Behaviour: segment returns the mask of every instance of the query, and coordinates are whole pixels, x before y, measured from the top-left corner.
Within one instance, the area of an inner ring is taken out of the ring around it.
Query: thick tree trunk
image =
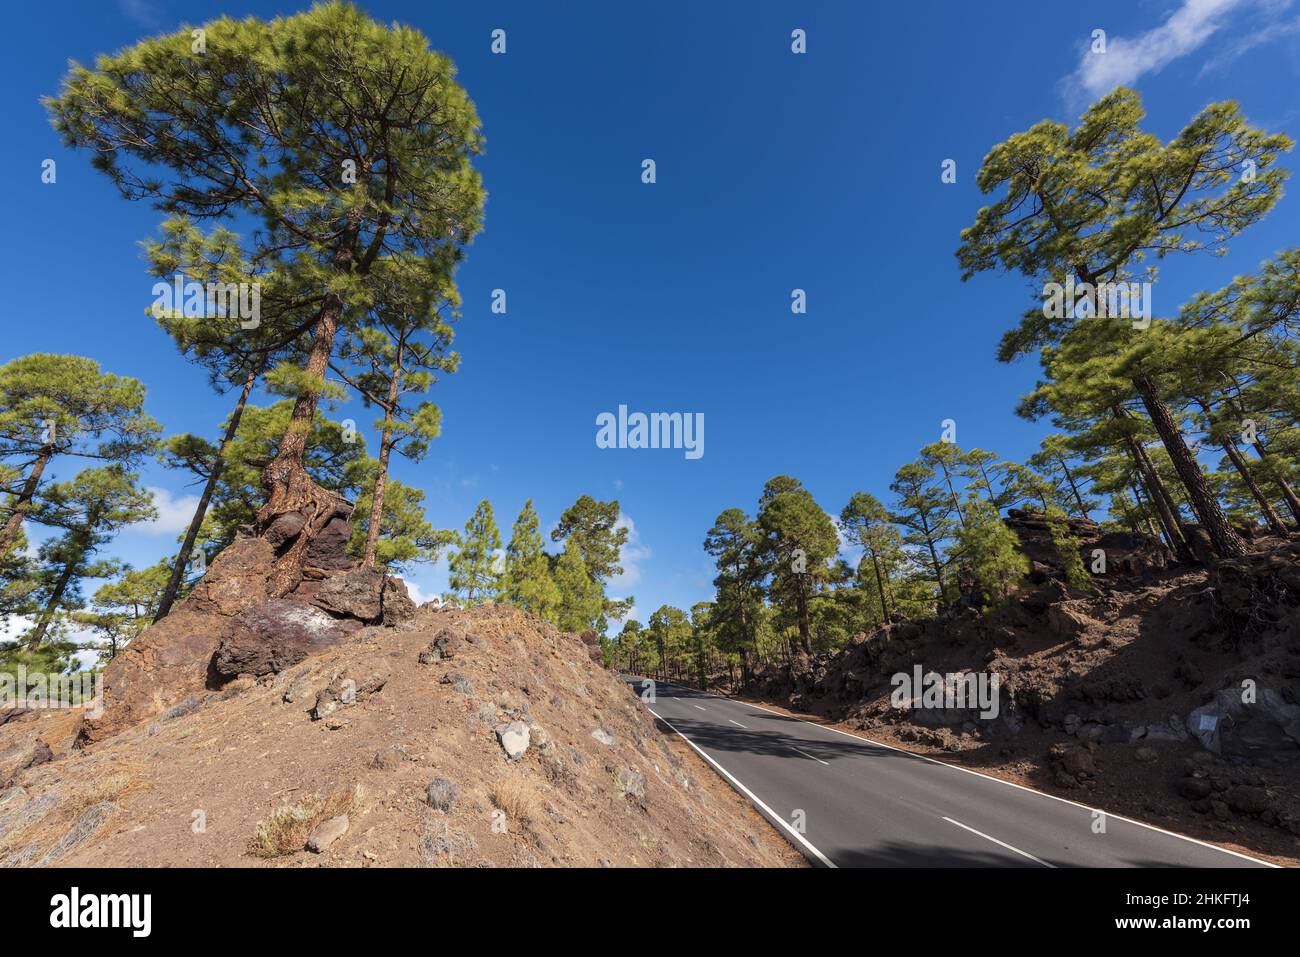
[[[263,470],[262,485],[267,499],[257,515],[257,528],[264,533],[280,515],[295,511],[302,513],[305,522],[290,547],[277,558],[270,583],[272,594],[280,598],[296,587],[301,580],[308,545],[335,515],[350,516],[353,505],[342,497],[317,485],[305,468],[306,445],[318,404],[319,388],[324,382],[343,313],[343,301],[338,293],[327,292],[315,325],[305,373],[311,378],[312,386],[297,395],[289,424],[274,457]],[[342,274],[353,273],[357,266],[356,248],[359,232],[359,213],[353,213],[342,234],[332,264],[335,271]]]
[[[257,515],[257,527],[262,533],[280,516],[293,511],[299,511],[306,521],[293,543],[277,560],[270,585],[272,594],[281,597],[294,589],[301,580],[308,545],[334,515],[350,515],[351,505],[343,497],[322,488],[312,479],[305,466],[306,445],[318,403],[318,390],[314,387],[300,393],[296,398],[289,425],[273,458],[263,469],[262,483],[267,499]],[[316,381],[324,381],[342,313],[342,301],[335,295],[330,293],[317,322],[305,372]]]
[[[25,516],[29,509],[44,470],[54,453],[54,444],[48,443],[42,446],[21,491],[12,505],[0,536],[0,557],[7,555],[18,534]]]
[[[1225,516],[1198,463],[1184,441],[1170,410],[1160,397],[1153,380],[1147,374],[1140,374],[1134,378],[1134,384],[1188,495],[1193,509],[1209,537],[1214,550],[1220,557],[1236,557],[1246,554],[1246,545]]]
[[[197,506],[176,559],[167,585],[153,619],[155,623],[167,615],[175,602],[175,598],[185,574],[189,559],[216,487],[224,468],[224,455],[236,434],[249,396],[258,376],[257,370],[249,373],[242,388],[240,396],[234,408]]]

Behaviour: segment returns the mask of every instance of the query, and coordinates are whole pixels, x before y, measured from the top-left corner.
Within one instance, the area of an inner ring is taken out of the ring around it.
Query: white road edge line
[[[790,746],[790,749],[802,755],[826,766],[830,765],[826,762],[796,747]]]
[[[938,765],[993,781],[997,783],[1096,813],[1204,847],[1275,869],[1282,869],[1279,865],[1153,825],[1111,812],[1089,806],[1042,791],[966,768],[940,761],[931,757],[828,726],[813,722],[745,701],[714,695],[708,695],[721,700],[730,701],[783,717],[789,718],[829,731]]]
[[[693,705],[700,710],[706,710],[704,707],[697,705]]]
[[[670,728],[752,802],[765,812],[770,818],[778,824],[795,840],[809,851],[828,868],[837,869],[836,865],[742,783],[670,723],[647,705],[647,710]]]
[[[733,719],[728,719],[731,723],[743,729],[747,729],[746,726],[738,722]]]
[[[1056,865],[1044,861],[1031,854],[966,825],[949,817],[943,817],[942,820],[960,827],[985,839],[1048,868],[1056,868]]]

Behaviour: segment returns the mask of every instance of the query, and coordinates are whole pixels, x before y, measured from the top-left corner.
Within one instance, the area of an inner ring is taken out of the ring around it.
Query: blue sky
[[[858,488],[885,498],[894,471],[955,418],[958,442],[1022,460],[1049,428],[1016,419],[1013,404],[1035,381],[1036,364],[998,365],[994,346],[1033,295],[1020,277],[985,275],[963,285],[952,253],[982,200],[973,178],[988,147],[1046,117],[1072,121],[1090,100],[1123,82],[1141,90],[1152,130],[1167,138],[1209,101],[1235,97],[1253,122],[1300,137],[1300,1],[1178,0],[1057,5],[1038,2],[776,3],[385,2],[362,3],[377,19],[412,23],[455,61],[485,124],[486,224],[458,277],[465,304],[456,339],[463,367],[434,388],[445,430],[423,464],[397,463],[396,476],[425,490],[431,521],[459,529],[482,497],[492,500],[504,536],[526,497],[534,499],[545,526],[581,493],[618,499],[634,533],[614,595],[633,594],[642,621],[662,602],[684,607],[711,596],[712,567],[700,544],[715,515],[730,505],[752,510],[764,481],[782,472],[800,478],[833,515]],[[79,352],[148,385],[147,409],[171,431],[213,433],[229,407],[145,315],[152,285],[138,247],[162,218],[149,206],[125,202],[84,156],[62,149],[37,101],[57,89],[66,64],[211,16],[292,13],[305,3],[123,1],[18,5],[9,15],[13,40],[1,66],[9,229],[0,234],[0,255],[10,292],[0,362],[33,351]],[[1227,259],[1166,265],[1154,297],[1158,314],[1295,243],[1296,199],[1288,195],[1264,223],[1236,240]],[[598,449],[595,417],[622,404],[633,410],[705,413],[705,456],[688,461],[681,451]],[[143,480],[158,491],[161,521],[123,533],[109,552],[141,566],[173,552],[196,492],[179,474],[148,466]],[[445,561],[411,576],[426,596],[445,588]],[[1086,53],[1094,29],[1107,31],[1105,58]],[[57,184],[40,183],[43,159],[58,160]],[[489,311],[494,288],[507,290],[508,314]],[[490,33],[506,29],[507,54],[490,53]],[[790,312],[794,288],[807,290],[807,314]],[[793,29],[807,31],[807,54],[790,52]],[[641,183],[642,159],[656,160],[657,183]],[[940,182],[943,160],[957,161],[957,183]],[[374,420],[354,405],[335,414]]]

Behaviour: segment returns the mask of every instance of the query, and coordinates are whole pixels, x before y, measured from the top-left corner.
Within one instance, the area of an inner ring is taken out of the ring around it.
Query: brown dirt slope
[[[277,673],[238,676],[218,688],[191,685],[191,696],[157,716],[79,749],[71,747],[81,730],[75,711],[31,711],[0,723],[0,864],[108,866],[799,866],[803,861],[767,823],[693,755],[655,727],[621,679],[596,665],[583,642],[507,605],[468,610],[423,608],[397,626],[370,625]],[[507,756],[525,730],[529,744],[518,760]],[[41,741],[54,759],[24,767],[42,756]]]

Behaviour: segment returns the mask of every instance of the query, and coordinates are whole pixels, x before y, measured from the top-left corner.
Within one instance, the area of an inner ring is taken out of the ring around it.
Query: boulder
[[[278,549],[284,544],[297,537],[305,524],[305,517],[299,511],[291,511],[278,516],[272,524],[267,528],[264,537],[274,548]]]
[[[315,853],[322,853],[347,832],[349,825],[348,815],[344,814],[329,819],[318,825],[311,833],[306,843],[306,850]]]
[[[592,661],[603,667],[604,659],[598,635],[594,630],[587,630],[580,633],[578,637],[584,645],[588,655]]]
[[[314,539],[308,544],[306,554],[306,566],[326,570],[344,570],[352,568],[356,562],[347,555],[347,545],[351,537],[351,525],[347,518],[336,516],[329,520]]]
[[[1274,767],[1288,765],[1300,760],[1300,705],[1289,704],[1277,690],[1265,688],[1257,689],[1255,702],[1244,703],[1242,688],[1229,687],[1216,692],[1209,702],[1191,711],[1186,720],[1186,730],[1208,750],[1234,762]]]
[[[338,620],[314,605],[288,599],[273,599],[240,615],[233,621],[230,633],[221,642],[213,658],[213,671],[226,681],[243,673],[258,676],[276,674],[318,652],[337,644],[362,627],[360,622]]]
[[[1057,602],[1048,606],[1046,613],[1049,624],[1054,634],[1060,638],[1074,638],[1086,632],[1091,626],[1100,624],[1096,620],[1085,614],[1069,602]]]
[[[312,603],[336,615],[344,616],[370,623],[394,624],[414,617],[415,607],[407,593],[405,584],[399,579],[385,575],[377,569],[357,568],[324,580],[311,597]]]
[[[529,748],[530,734],[528,726],[521,721],[517,720],[497,725],[494,730],[501,746],[511,760],[519,760]]]
[[[461,650],[463,646],[463,640],[460,634],[450,629],[443,628],[419,655],[418,660],[420,664],[431,664],[435,662],[455,657]]]

